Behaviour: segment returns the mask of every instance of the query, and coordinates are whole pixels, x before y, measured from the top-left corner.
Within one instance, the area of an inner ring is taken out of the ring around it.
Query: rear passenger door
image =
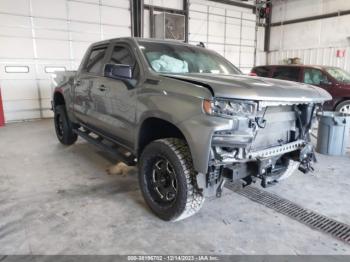
[[[272,78],[274,78],[283,80],[287,80],[291,81],[300,82],[300,79],[301,69],[298,67],[280,66],[282,67],[276,67],[274,71],[273,70]]]
[[[88,56],[85,61],[76,80],[74,92],[74,108],[76,116],[82,121],[90,125],[95,127],[99,127],[101,123],[101,117],[106,111],[104,106],[102,96],[105,94],[99,89],[98,82],[99,79],[102,75],[102,69],[105,61],[107,49],[108,45],[103,45],[101,46],[93,47],[89,52]]]
[[[139,79],[139,66],[136,60],[136,58],[127,44],[117,43],[112,46],[112,51],[108,56],[106,63],[129,65],[133,68],[133,73],[132,80],[121,80],[104,77],[99,79],[99,85],[104,87],[104,105],[106,110],[103,121],[104,130],[113,136],[120,143],[129,148],[133,148],[134,135],[136,127],[135,128],[136,110],[136,86]],[[131,81],[134,84],[130,84]]]

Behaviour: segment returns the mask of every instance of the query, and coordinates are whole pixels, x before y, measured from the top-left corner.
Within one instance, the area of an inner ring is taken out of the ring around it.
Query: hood
[[[202,83],[203,85],[211,88],[215,97],[230,98],[250,100],[271,101],[305,102],[323,102],[332,99],[331,95],[323,89],[313,86],[290,81],[259,77],[254,77],[242,75],[224,75],[204,74],[166,74],[165,76],[188,82],[192,82],[196,84]]]

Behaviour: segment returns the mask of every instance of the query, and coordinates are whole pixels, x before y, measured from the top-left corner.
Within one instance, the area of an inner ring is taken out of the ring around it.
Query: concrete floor
[[[276,212],[251,201],[226,189],[221,199],[208,199],[200,212],[192,218],[175,223],[167,223],[160,220],[151,213],[145,204],[139,191],[136,172],[131,172],[127,177],[106,175],[105,169],[113,164],[112,160],[93,146],[80,139],[74,146],[66,147],[59,144],[55,136],[51,119],[32,122],[9,124],[0,130],[0,254],[350,254],[350,246],[309,228]],[[320,155],[316,171],[311,175],[296,174],[287,180],[267,190],[340,221],[350,224],[350,164],[349,157],[328,157]]]

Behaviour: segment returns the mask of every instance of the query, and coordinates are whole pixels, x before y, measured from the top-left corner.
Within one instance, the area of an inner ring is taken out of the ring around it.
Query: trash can
[[[322,154],[330,155],[339,156],[345,155],[348,144],[349,131],[350,125],[350,115],[338,112],[325,111],[318,114],[320,118],[318,130],[317,142],[316,151]]]

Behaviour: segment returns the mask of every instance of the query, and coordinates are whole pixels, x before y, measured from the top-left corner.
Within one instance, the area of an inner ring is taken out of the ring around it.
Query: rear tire
[[[73,132],[73,125],[70,121],[67,114],[66,110],[65,105],[59,105],[55,107],[54,114],[54,121],[56,134],[58,139],[62,144],[67,145],[71,145],[75,143],[78,137],[76,133]]]
[[[345,100],[347,101],[344,101],[338,104],[335,110],[336,111],[343,113],[350,114],[350,100]]]
[[[139,165],[139,179],[141,191],[146,202],[153,212],[160,218],[167,221],[178,221],[193,215],[200,210],[204,202],[204,198],[202,194],[198,189],[196,185],[196,172],[193,167],[191,153],[185,141],[177,138],[169,138],[152,141],[144,150],[141,155]]]

